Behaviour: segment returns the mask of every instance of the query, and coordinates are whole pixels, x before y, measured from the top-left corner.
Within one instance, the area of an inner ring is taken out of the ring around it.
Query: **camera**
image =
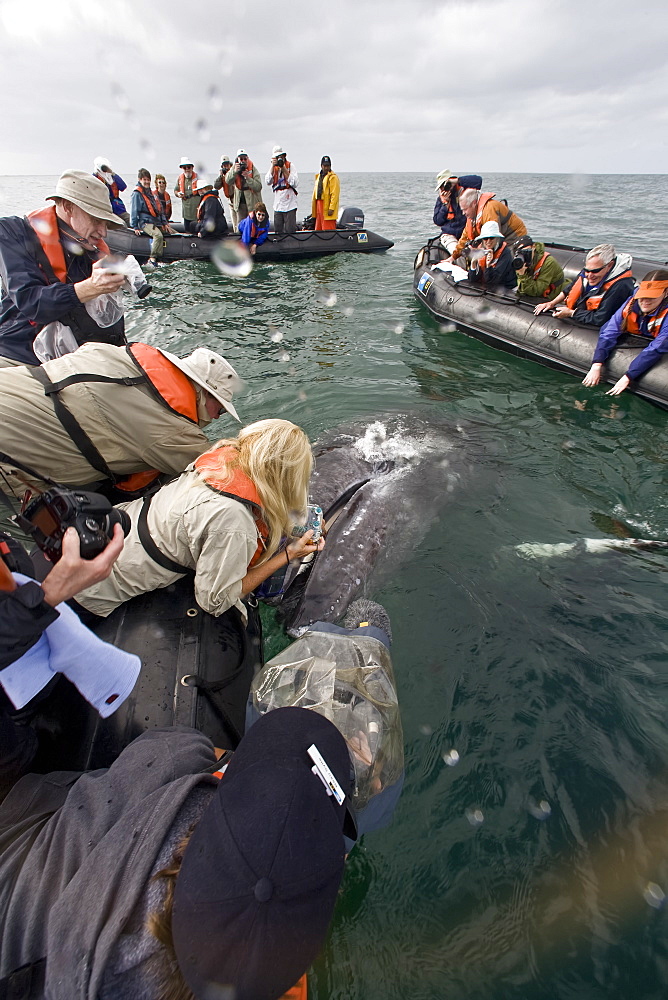
[[[310,530],[313,530],[313,542],[318,542],[322,536],[323,518],[323,513],[322,509],[319,505],[309,504],[307,507],[307,519],[305,525],[297,525],[293,526],[293,535],[298,536],[302,536]]]
[[[24,510],[14,518],[18,525],[29,534],[51,562],[57,562],[62,553],[62,538],[68,527],[74,527],[79,535],[81,558],[93,559],[105,549],[113,534],[115,524],[120,524],[126,537],[132,524],[127,513],[113,507],[106,497],[96,493],[78,490],[72,491],[59,487],[54,487],[29,501]]]
[[[283,168],[285,165],[285,157],[282,155],[276,157],[276,164],[279,168]]]
[[[525,247],[521,248],[515,249],[513,257],[513,266],[516,271],[520,270],[525,266],[530,267],[532,262],[533,252],[533,247]]]

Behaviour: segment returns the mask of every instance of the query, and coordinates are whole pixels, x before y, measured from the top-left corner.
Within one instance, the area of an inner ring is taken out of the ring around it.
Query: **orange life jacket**
[[[500,257],[507,245],[505,240],[493,254],[490,265],[488,265],[486,256],[479,261],[478,265],[480,269],[484,269],[489,266],[491,268],[495,267],[498,263]]]
[[[623,308],[622,317],[622,328],[625,333],[655,338],[660,331],[665,318],[668,314],[668,303],[664,301],[653,314],[642,314],[638,305],[635,294],[627,302]],[[641,321],[644,316],[646,320],[646,331],[641,328]]]
[[[156,204],[164,213],[167,220],[171,219],[172,209],[171,198],[169,193],[167,190],[161,195],[156,188],[153,192],[154,199]],[[164,209],[162,208],[163,202],[164,198]]]
[[[64,251],[61,243],[55,206],[52,205],[29,213],[26,218],[34,231],[52,269],[59,281],[67,283],[67,268]],[[104,240],[99,239],[93,242],[102,255],[109,254],[109,248]]]
[[[173,412],[184,417],[193,423],[198,425],[197,394],[194,385],[181,370],[153,346],[143,343],[130,343],[127,348],[129,353],[163,403]]]
[[[154,202],[152,195],[153,193],[150,189],[146,190],[139,182],[134,190],[139,192],[142,197],[149,212],[154,218],[158,219],[161,214],[159,203]]]
[[[480,234],[482,213],[485,206],[488,202],[496,197],[494,193],[486,192],[481,192],[478,198],[476,215],[475,220],[467,219],[465,230],[465,234],[468,242]]]
[[[533,269],[533,279],[536,279],[542,267],[549,255],[548,251],[545,251],[542,256]],[[548,299],[557,286],[553,281],[544,291],[541,296]]]
[[[212,197],[218,199],[217,193],[214,191],[206,191],[201,197],[200,203],[198,207],[197,216],[198,221],[201,221],[204,215],[204,206],[207,199]]]
[[[182,195],[187,196],[185,187],[186,183],[185,173],[183,171],[179,176],[177,184],[180,192]],[[197,192],[197,174],[193,170],[191,179],[192,191],[191,196],[195,196]]]
[[[627,270],[597,286],[596,287],[596,294],[587,293],[588,296],[583,304],[589,312],[598,309],[607,290],[617,282],[625,278],[633,277],[631,269]],[[566,298],[565,303],[569,309],[575,309],[582,294],[584,286],[583,275],[583,271],[578,276]]]
[[[243,186],[242,172],[235,175],[234,183],[237,188],[241,190]],[[246,163],[245,171],[250,171],[251,175],[254,168],[252,161],[251,162],[249,158]]]
[[[225,447],[204,453],[195,460],[194,466],[208,487],[219,494],[238,500],[250,508],[259,536],[258,545],[249,565],[249,569],[256,565],[265,551],[269,536],[268,528],[262,518],[262,504],[256,486],[240,468],[230,469],[231,478],[221,478],[221,456],[230,466],[239,454],[233,446]]]
[[[283,175],[281,168],[277,165],[273,165],[272,170],[272,188],[274,191],[281,190],[292,190],[297,193],[293,185],[289,184]],[[285,159],[285,166],[290,171],[291,167],[291,163]]]
[[[222,184],[222,188],[226,197],[230,200],[232,197],[230,187],[224,178],[225,177],[221,178]]]

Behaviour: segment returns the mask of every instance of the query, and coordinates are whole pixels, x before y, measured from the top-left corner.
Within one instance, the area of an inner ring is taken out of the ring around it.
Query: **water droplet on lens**
[[[663,906],[666,897],[664,892],[660,886],[653,882],[648,882],[643,892],[643,896],[646,902],[653,908],[658,909]]]
[[[346,317],[350,317],[353,315],[354,311],[353,307],[347,306],[349,307],[345,307],[341,310],[343,315]]]
[[[212,85],[208,88],[207,95],[211,110],[215,112],[220,112],[223,108],[223,102],[222,97],[216,85]]]
[[[288,352],[282,349],[277,355],[277,359],[281,362],[287,362],[290,360],[290,356]]]
[[[433,727],[428,724],[422,724],[419,728],[420,733],[425,736],[430,736],[433,732]]]
[[[484,821],[484,815],[481,809],[475,807],[466,809],[465,814],[466,817],[471,826],[476,827],[480,826]]]
[[[403,334],[404,330],[405,329],[403,324],[398,324],[393,327],[393,332],[398,335],[399,335]]]
[[[540,821],[547,819],[551,814],[552,809],[550,803],[546,800],[541,800],[537,803],[534,799],[530,799],[527,807],[530,814],[536,819]]]
[[[226,239],[219,242],[211,253],[211,260],[222,274],[234,278],[245,278],[250,274],[253,268],[253,261],[251,255],[244,245],[235,240]]]
[[[454,323],[444,323],[439,326],[440,333],[447,333],[456,332],[457,328]]]
[[[207,123],[205,119],[198,119],[195,124],[195,129],[198,140],[203,143],[208,143],[211,138]]]
[[[331,307],[337,304],[337,293],[326,290],[324,290],[316,296],[317,301],[321,304],[327,307]]]
[[[149,140],[145,139],[140,139],[140,147],[142,150],[145,158],[151,160],[155,158],[155,151]]]
[[[112,92],[115,102],[121,111],[125,111],[129,109],[130,105],[129,99],[119,84],[112,84]]]
[[[47,235],[50,231],[49,223],[41,219],[33,220],[32,227],[39,233],[43,235]]]
[[[302,401],[306,401],[308,397],[307,396],[306,392],[304,390],[300,390],[298,394],[298,398]]]
[[[451,749],[442,755],[444,762],[446,765],[451,767],[455,766],[459,763],[460,759],[460,755],[456,749]]]
[[[270,335],[270,340],[275,343],[278,343],[282,341],[284,336],[282,332],[274,328]]]

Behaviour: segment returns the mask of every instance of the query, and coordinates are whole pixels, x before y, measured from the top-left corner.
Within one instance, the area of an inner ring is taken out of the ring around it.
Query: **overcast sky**
[[[216,174],[221,154],[245,147],[264,173],[273,143],[282,143],[301,173],[315,172],[324,153],[330,154],[335,170],[497,172],[668,173],[668,6],[664,0],[464,0],[339,0],[235,1],[202,0],[0,0],[0,92],[2,96],[0,174],[58,173],[70,165],[88,170],[98,154],[131,179],[140,164],[173,178],[182,154]]]

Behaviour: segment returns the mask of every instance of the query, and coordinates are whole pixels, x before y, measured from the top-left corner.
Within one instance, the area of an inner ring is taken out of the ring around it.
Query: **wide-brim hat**
[[[198,175],[197,182],[197,190],[199,191],[207,187],[213,187],[212,182],[209,178],[204,175]]]
[[[446,169],[439,172],[436,176],[436,186],[435,191],[439,191],[442,185],[452,177],[457,175],[452,174],[450,170]]]
[[[192,159],[187,157],[182,157],[179,166],[181,167],[190,166],[194,166],[194,163]]]
[[[213,797],[196,826],[185,851],[175,887],[172,921],[173,940],[178,966],[186,982],[198,997],[223,995],[226,986],[237,1000],[277,1000],[297,982],[319,953],[325,941],[343,875],[345,852],[344,829],[355,778],[345,738],[329,720],[309,709],[289,707],[266,713],[247,731],[234,754]],[[315,745],[345,796],[341,804],[327,790],[307,752]]]
[[[496,221],[488,221],[483,224],[479,235],[471,241],[475,243],[487,238],[497,238],[504,239],[503,233],[500,230]]]
[[[274,157],[278,155],[285,155],[285,151],[283,150],[282,146],[278,145],[275,145],[272,149],[272,157]]]
[[[207,348],[199,347],[186,357],[182,358],[160,348],[158,350],[190,379],[211,394],[237,421],[241,422],[235,407],[231,402],[233,394],[243,389],[243,383],[234,368],[220,355]]]
[[[109,226],[119,228],[126,228],[125,223],[111,211],[108,186],[101,180],[89,173],[73,169],[68,169],[62,173],[57,182],[55,194],[48,196],[45,200],[60,198],[67,200],[95,218],[103,221]]]

